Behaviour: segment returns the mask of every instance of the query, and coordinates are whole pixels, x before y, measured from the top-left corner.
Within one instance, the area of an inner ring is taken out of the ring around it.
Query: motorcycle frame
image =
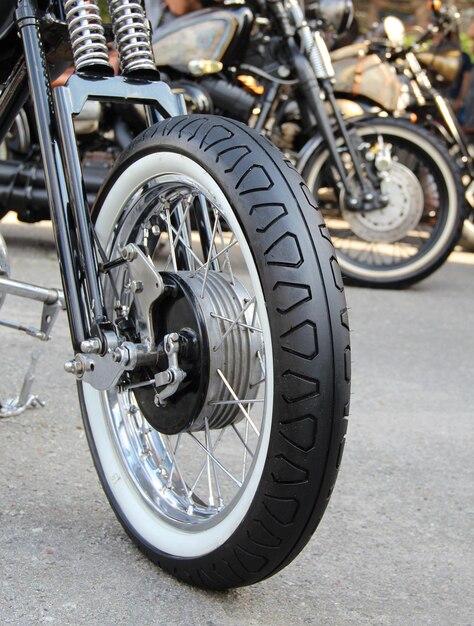
[[[169,117],[185,113],[184,103],[161,81],[142,80],[137,78],[88,76],[73,73],[65,86],[51,87],[40,29],[42,16],[36,0],[19,0],[15,20],[22,42],[23,53],[14,66],[0,98],[0,142],[4,139],[11,124],[30,95],[32,101],[38,132],[57,253],[59,261],[73,349],[79,351],[83,340],[100,336],[104,328],[111,328],[105,309],[100,278],[98,255],[91,215],[83,182],[81,166],[75,136],[73,117],[79,113],[88,99],[120,103],[126,102],[145,105],[150,124]],[[0,279],[0,286],[5,293],[12,292],[7,280]]]

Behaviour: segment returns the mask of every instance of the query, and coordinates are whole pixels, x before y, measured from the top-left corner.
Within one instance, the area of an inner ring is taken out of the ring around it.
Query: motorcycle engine
[[[206,89],[200,85],[190,81],[180,80],[182,81],[173,81],[172,86],[172,92],[183,96],[186,106],[188,112],[194,114],[202,113],[203,114],[213,113],[213,103],[210,95]]]
[[[183,96],[185,101],[188,113],[216,113],[223,114],[241,121],[247,122],[255,103],[255,98],[244,90],[241,86],[234,85],[221,78],[208,76],[201,79],[199,83],[187,81],[172,81],[172,91]]]

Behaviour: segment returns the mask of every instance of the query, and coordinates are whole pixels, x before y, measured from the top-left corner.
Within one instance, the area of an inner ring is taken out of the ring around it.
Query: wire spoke
[[[245,417],[248,421],[250,425],[258,437],[260,436],[259,430],[256,427],[247,411],[244,407],[241,401],[240,401],[232,387],[220,369],[218,367],[217,372],[224,384],[227,388],[234,399],[237,400],[237,404]]]
[[[190,490],[190,494],[193,494],[196,487],[203,473],[207,466],[207,457],[206,459],[199,470],[197,477],[194,482]],[[220,432],[218,437],[214,443],[214,451],[216,450],[225,432],[225,429],[222,429]]]
[[[171,458],[172,463],[172,467],[170,473],[174,472],[174,468],[176,468],[178,479],[181,483],[183,487],[187,499],[188,505],[191,505],[191,496],[177,460],[176,455],[174,451],[170,440],[168,435],[164,435],[166,436],[161,437],[163,443],[167,451]]]
[[[211,456],[208,456],[208,477],[210,496],[209,503],[210,501],[211,506],[215,506],[214,499],[212,495],[212,479],[210,474],[210,470],[212,466],[212,475],[216,489],[217,494],[218,508],[222,508],[223,504],[218,476],[216,471],[216,467],[213,461],[211,465]],[[214,451],[208,420],[206,416],[205,421],[205,425],[206,445],[211,452],[214,457]]]
[[[233,425],[232,423],[232,428],[243,445],[244,447],[244,451],[249,453],[252,458],[253,458],[254,454],[250,448],[249,449],[247,442],[248,436],[246,433],[246,438],[244,439],[241,434],[238,430],[234,423]],[[245,428],[247,432],[248,430],[248,422],[245,422]],[[245,465],[245,459],[244,461],[244,467]]]
[[[239,244],[237,240],[233,238],[229,244],[223,249],[216,253],[208,262],[212,263],[216,261],[231,248],[237,244]],[[198,268],[195,272],[193,276],[197,275],[205,266],[205,264],[201,263],[201,267]]]
[[[250,328],[248,325],[244,325],[239,322],[239,319],[245,314],[247,310],[255,301],[255,296],[249,300],[245,305],[235,320],[227,320],[230,322],[230,326],[222,336],[218,344],[213,347],[213,351],[217,351],[219,347],[223,344],[226,338],[229,334],[235,327],[241,325],[245,327]],[[214,313],[213,316],[220,317]],[[260,330],[255,328],[254,330]]]
[[[215,313],[211,313],[211,317],[234,324],[234,326],[236,326],[250,330],[256,332],[263,333],[262,329],[258,327],[249,324],[245,324],[241,322],[236,322],[236,320],[234,320],[225,316],[220,315]]]
[[[207,403],[212,406],[223,405],[234,405],[242,403],[242,404],[246,404],[263,403],[264,399],[262,398],[260,399],[244,399],[236,400],[214,401]]]
[[[240,488],[243,484],[235,478],[229,470],[209,451],[206,447],[193,433],[189,433],[190,437],[204,450],[205,454],[211,457],[213,461],[232,481]]]
[[[215,217],[211,238],[211,244],[210,242],[208,257],[205,264],[205,272],[200,297],[202,298],[204,297],[205,289],[207,283],[208,273],[211,266],[212,257],[213,253],[215,259],[215,238],[217,230],[217,226],[219,221],[219,214],[214,210],[214,219]]]
[[[229,247],[225,248],[224,247],[225,256],[225,260],[224,264],[223,269],[227,266],[228,268],[231,280],[230,279],[231,284],[234,284],[234,277],[230,260],[229,255],[228,253],[230,248]],[[224,236],[221,223],[220,224],[220,220],[218,226],[221,241],[221,245],[224,245]]]

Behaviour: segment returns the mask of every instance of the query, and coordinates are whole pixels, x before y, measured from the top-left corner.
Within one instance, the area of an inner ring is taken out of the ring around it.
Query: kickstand
[[[27,409],[32,409],[40,406],[44,408],[45,404],[37,395],[31,394],[32,387],[35,377],[35,371],[38,360],[40,356],[40,351],[34,350],[31,355],[31,360],[30,365],[24,377],[19,396],[12,398],[0,403],[0,418],[15,416],[21,414]]]

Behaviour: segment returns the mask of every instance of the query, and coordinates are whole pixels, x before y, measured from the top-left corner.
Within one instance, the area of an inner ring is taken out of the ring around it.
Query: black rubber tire
[[[422,255],[417,255],[408,261],[397,266],[372,265],[363,265],[344,257],[342,250],[338,250],[338,240],[333,236],[343,277],[348,284],[374,288],[404,288],[427,277],[442,265],[460,239],[464,214],[463,208],[464,202],[462,184],[457,170],[451,161],[446,149],[440,141],[425,129],[403,120],[398,120],[391,118],[370,118],[356,122],[355,130],[365,133],[373,129],[383,135],[385,143],[402,139],[407,147],[411,143],[413,150],[420,150],[419,155],[423,152],[432,169],[443,181],[442,192],[445,196],[440,213],[440,221],[436,229],[436,234],[432,236]],[[315,165],[326,150],[324,144],[320,144],[314,152],[303,168],[302,175],[311,189],[315,179]]]
[[[210,553],[194,558],[183,558],[157,548],[139,536],[121,509],[106,478],[92,433],[83,388],[79,383],[79,393],[85,426],[93,458],[104,489],[118,518],[131,538],[150,559],[181,580],[203,588],[222,589],[251,584],[273,575],[291,561],[307,543],[322,517],[335,483],[344,445],[349,405],[350,368],[349,329],[343,282],[327,230],[301,177],[272,144],[242,124],[212,115],[170,118],[138,136],[121,157],[99,195],[94,211],[95,216],[100,215],[101,206],[123,172],[133,163],[145,155],[167,150],[193,157],[216,180],[235,210],[251,247],[264,291],[271,328],[275,370],[274,405],[269,446],[261,480],[245,519],[228,540]]]

